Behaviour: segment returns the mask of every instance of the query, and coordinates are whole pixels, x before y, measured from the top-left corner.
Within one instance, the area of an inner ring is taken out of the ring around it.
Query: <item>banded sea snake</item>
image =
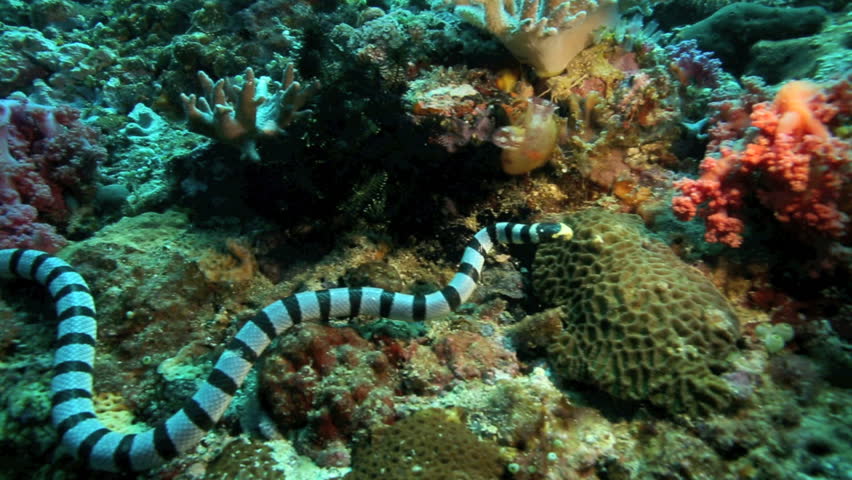
[[[446,315],[468,299],[475,288],[484,264],[484,255],[490,252],[496,243],[532,244],[553,239],[571,240],[572,232],[568,225],[552,223],[526,225],[509,223],[499,223],[478,231],[466,247],[456,275],[446,287],[430,294],[412,295],[392,292],[373,287],[346,288],[301,292],[270,304],[248,320],[226,347],[206,381],[179,411],[152,429],[136,434],[126,434],[109,430],[95,416],[93,401],[93,370],[97,327],[94,301],[85,280],[65,261],[41,251],[24,249],[0,249],[0,277],[31,279],[47,288],[56,308],[58,327],[52,385],[52,421],[60,436],[62,445],[91,469],[110,471],[141,471],[155,467],[197,445],[206,432],[216,424],[257,359],[276,336],[299,322],[365,315],[402,320],[422,320]]]

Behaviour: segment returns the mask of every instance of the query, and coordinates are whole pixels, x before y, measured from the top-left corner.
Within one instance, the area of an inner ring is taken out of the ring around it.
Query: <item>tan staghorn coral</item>
[[[449,0],[456,5],[455,13],[466,21],[495,35],[518,60],[531,65],[540,77],[557,76],[578,53],[591,44],[592,32],[600,27],[614,25],[618,18],[617,0]]]
[[[205,96],[180,94],[188,119],[190,130],[217,140],[237,146],[242,150],[241,158],[256,161],[260,159],[256,146],[256,139],[260,137],[275,137],[281,135],[286,127],[295,120],[310,113],[310,110],[300,110],[319,87],[319,82],[312,82],[303,88],[295,79],[295,73],[292,65],[288,65],[283,73],[282,82],[276,82],[266,75],[256,78],[252,69],[247,67],[243,79],[224,78],[215,82],[203,71],[197,72]],[[242,85],[238,87],[234,82],[242,79]],[[270,93],[270,85],[276,93]]]
[[[738,320],[724,297],[699,271],[685,264],[663,243],[651,236],[638,216],[614,213],[599,209],[588,209],[568,216],[566,222],[575,230],[574,240],[540,246],[534,263],[533,284],[536,293],[543,301],[558,308],[537,315],[544,322],[555,314],[562,319],[562,330],[547,348],[555,371],[565,378],[594,384],[618,398],[645,400],[674,412],[701,414],[727,407],[731,401],[731,391],[719,374],[728,369],[738,336]]]

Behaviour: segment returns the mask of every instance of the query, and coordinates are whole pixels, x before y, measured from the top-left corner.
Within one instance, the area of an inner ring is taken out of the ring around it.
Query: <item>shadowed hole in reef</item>
[[[734,460],[742,457],[747,454],[749,450],[740,444],[733,444],[728,448],[721,450],[717,450],[724,459],[729,460]]]
[[[645,414],[650,413],[656,416],[664,416],[664,411],[644,402],[635,401],[617,398],[592,386],[577,382],[566,381],[560,383],[560,388],[569,398],[574,405],[595,408],[610,422],[618,422],[633,419],[641,412]]]
[[[833,453],[834,450],[830,444],[830,443],[820,438],[816,438],[808,441],[806,445],[806,450],[810,453],[817,456],[825,456],[829,454]]]

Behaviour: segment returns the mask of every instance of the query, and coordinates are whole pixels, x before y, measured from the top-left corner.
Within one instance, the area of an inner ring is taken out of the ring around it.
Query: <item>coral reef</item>
[[[789,80],[810,78],[818,82],[829,82],[844,75],[852,69],[852,46],[845,41],[852,33],[852,22],[842,17],[829,17],[821,30],[813,35],[777,40],[760,40],[750,48],[750,59],[745,71],[745,75],[756,75],[765,79],[768,83],[776,84]]]
[[[698,42],[693,39],[688,39],[666,46],[666,54],[672,58],[671,68],[675,71],[681,83],[685,85],[691,83],[703,87],[717,88],[721,82],[722,70],[721,62],[711,54],[698,48]]]
[[[488,262],[475,295],[452,315],[424,322],[358,318],[302,326],[270,347],[219,422],[191,452],[134,478],[188,480],[243,477],[305,479],[450,477],[526,480],[773,479],[848,480],[851,469],[852,281],[849,72],[852,67],[852,17],[844,0],[664,0],[648,2],[601,0],[158,0],[14,0],[0,3],[0,244],[56,251],[85,275],[98,305],[99,331],[94,389],[97,412],[109,426],[137,432],[172,414],[202,381],[227,338],[260,306],[305,290],[370,286],[423,294],[448,281],[471,233],[496,221],[550,221],[570,211],[577,239],[557,251],[516,246]],[[50,424],[53,318],[48,299],[26,284],[5,281],[0,290],[0,477],[78,479],[98,475],[68,460]],[[417,447],[416,455],[396,455],[400,440]]]
[[[621,182],[640,188],[653,189],[651,197],[656,197],[668,188],[664,179],[667,174],[659,169],[677,163],[671,147],[682,134],[687,117],[700,107],[684,100],[682,91],[696,88],[682,70],[678,70],[675,58],[653,42],[656,34],[649,28],[636,28],[625,31],[603,34],[600,43],[583,51],[572,60],[566,73],[546,80],[550,95],[560,107],[560,114],[565,116],[567,132],[561,132],[560,147],[564,152],[563,159],[554,162],[563,172],[575,167],[585,178],[608,192]]]
[[[146,105],[138,103],[125,115],[113,114],[100,117],[97,123],[104,130],[104,142],[112,146],[110,157],[99,166],[99,174],[110,183],[109,188],[124,188],[129,192],[122,213],[133,215],[163,208],[170,201],[174,191],[183,179],[174,175],[174,167],[180,160],[190,156],[200,138],[174,126],[169,120]]]
[[[370,429],[379,424],[392,424],[399,416],[398,401],[412,394],[426,396],[438,394],[452,385],[479,380],[490,383],[520,375],[520,366],[514,354],[480,331],[466,331],[434,332],[434,340],[426,344],[421,331],[419,335],[405,334],[401,325],[396,328],[381,321],[358,328],[362,332],[369,332],[369,340],[363,337],[355,329],[320,325],[306,325],[275,344],[260,367],[259,384],[261,397],[277,427],[284,431],[298,431],[294,446],[322,466],[348,466],[350,461],[347,445],[364,441]],[[494,329],[490,324],[484,324],[479,330]],[[491,308],[499,313],[499,305]],[[408,327],[414,334],[419,330]]]
[[[94,46],[81,41],[64,41],[53,36],[47,36],[41,31],[26,27],[4,29],[1,35],[0,57],[3,66],[0,70],[0,96],[6,96],[18,89],[26,88],[32,84],[39,85],[47,84],[53,87],[53,99],[64,103],[75,102],[82,98],[90,98],[92,94],[91,81],[93,77],[101,75],[118,61],[117,52],[106,46]]]
[[[410,82],[404,97],[410,107],[412,120],[416,125],[438,123],[446,132],[429,138],[430,142],[443,146],[448,152],[453,153],[468,145],[479,145],[492,139],[496,125],[495,111],[497,106],[509,98],[500,94],[496,79],[486,71],[451,68],[437,68],[422,72],[417,78]]]
[[[272,449],[268,446],[258,442],[252,442],[244,438],[237,438],[227,445],[223,450],[210,464],[206,471],[207,477],[223,480],[234,480],[246,478],[269,480],[286,478],[272,455]]]
[[[300,430],[305,431],[297,446],[322,465],[346,466],[349,462],[348,453],[342,453],[342,446],[364,432],[371,425],[391,422],[395,417],[393,397],[396,389],[395,368],[387,356],[351,329],[316,325],[306,325],[293,335],[288,336],[275,346],[260,367],[260,381],[263,398],[277,424],[283,431]]]
[[[558,307],[564,328],[548,345],[548,355],[559,375],[569,379],[592,383],[618,398],[649,401],[672,411],[699,414],[728,408],[732,399],[730,389],[717,372],[730,369],[729,356],[735,353],[739,329],[737,317],[725,299],[703,275],[680,261],[666,245],[650,236],[638,217],[592,208],[569,215],[565,220],[577,233],[571,242],[539,248],[533,268],[533,284],[536,294],[549,305]],[[553,314],[538,314],[546,319]]]

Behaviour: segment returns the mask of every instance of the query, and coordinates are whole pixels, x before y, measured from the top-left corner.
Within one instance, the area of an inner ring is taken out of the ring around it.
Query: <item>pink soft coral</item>
[[[35,104],[24,98],[0,100],[0,248],[25,247],[53,252],[65,245],[66,241],[51,224],[61,224],[67,221],[70,214],[65,198],[65,194],[81,194],[93,174],[97,161],[105,155],[104,149],[95,144],[96,132],[79,121],[79,112],[69,107],[55,107]]]
[[[674,184],[684,195],[673,198],[673,209],[680,219],[687,220],[699,213],[707,218],[706,240],[736,247],[741,246],[744,223],[738,212],[742,208],[744,196],[754,192],[762,204],[772,210],[779,221],[797,225],[805,230],[819,232],[832,237],[843,237],[847,232],[849,217],[839,206],[844,198],[850,195],[849,186],[852,175],[852,161],[849,143],[832,135],[827,126],[839,115],[849,116],[850,87],[847,79],[824,91],[809,82],[795,81],[785,84],[779,91],[773,103],[756,103],[749,116],[751,123],[760,132],[740,151],[722,144],[718,153],[703,159],[700,179],[684,179]]]

